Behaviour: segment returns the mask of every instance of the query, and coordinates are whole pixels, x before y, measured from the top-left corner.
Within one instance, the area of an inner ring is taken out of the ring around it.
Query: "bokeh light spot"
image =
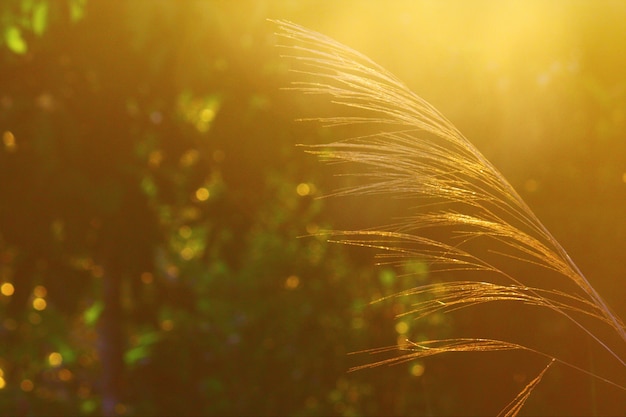
[[[160,166],[161,163],[163,159],[163,154],[162,152],[158,150],[153,150],[155,151],[151,151],[148,157],[148,163],[150,166],[155,168]]]
[[[14,152],[15,151],[17,147],[14,134],[13,133],[9,131],[5,131],[3,134],[2,139],[6,150],[10,152]]]
[[[306,231],[310,234],[315,234],[319,231],[319,227],[317,224],[313,223],[308,223],[306,226]]]
[[[210,122],[214,119],[215,115],[216,114],[214,110],[209,108],[206,108],[201,111],[200,115],[200,119],[205,123],[209,123]]]
[[[285,281],[285,288],[291,290],[295,289],[299,286],[300,278],[294,275],[290,275]]]
[[[6,382],[4,378],[0,376],[0,389],[4,389],[6,385]]]
[[[59,380],[66,382],[69,381],[73,378],[73,375],[71,371],[67,369],[60,369],[58,373]]]
[[[297,194],[300,196],[306,196],[312,193],[312,187],[307,183],[301,183],[297,185],[296,190]]]
[[[410,371],[411,375],[418,377],[424,374],[425,368],[422,364],[418,363],[411,365]]]
[[[206,201],[210,197],[210,193],[208,189],[204,187],[200,187],[202,188],[197,189],[195,193],[195,196],[198,201]]]
[[[25,392],[29,392],[33,390],[34,388],[34,383],[29,379],[25,379],[21,381],[20,385],[20,389]]]
[[[3,283],[0,287],[0,292],[5,296],[12,296],[14,293],[14,288],[13,284],[9,283]]]
[[[180,162],[183,167],[188,167],[193,165],[197,162],[199,158],[199,154],[198,150],[194,149],[190,149],[183,154],[180,159]]]
[[[153,274],[152,274],[148,272],[143,272],[145,273],[142,273],[140,278],[143,284],[150,284],[152,283],[154,279]]]
[[[194,251],[190,247],[186,247],[182,249],[180,253],[181,257],[185,260],[189,260],[193,258],[194,256]]]
[[[47,289],[43,286],[39,285],[34,288],[33,293],[35,296],[36,297],[42,298],[46,297],[47,293]]]
[[[59,366],[62,364],[63,360],[62,355],[58,352],[53,352],[49,354],[48,359],[49,364],[54,367]]]
[[[33,300],[32,304],[34,309],[38,311],[42,311],[46,309],[47,305],[47,303],[44,298],[38,297],[37,297]]]
[[[408,332],[409,328],[408,324],[402,320],[395,325],[395,329],[398,334],[405,334]]]
[[[192,230],[189,226],[185,225],[179,228],[178,232],[181,237],[185,239],[189,239],[190,238],[192,234]]]
[[[41,315],[35,312],[31,312],[28,316],[28,319],[31,324],[36,325],[41,323],[42,319],[41,320]]]

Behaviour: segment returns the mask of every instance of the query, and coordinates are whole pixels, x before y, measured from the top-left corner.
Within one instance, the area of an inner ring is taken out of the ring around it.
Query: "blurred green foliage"
[[[350,352],[402,342],[449,336],[457,325],[453,318],[436,316],[425,322],[393,321],[394,316],[407,310],[414,299],[392,297],[372,307],[369,303],[430,279],[427,266],[417,260],[405,271],[372,266],[371,250],[333,245],[317,233],[341,223],[373,225],[398,203],[341,203],[316,197],[334,190],[333,168],[321,169],[317,161],[294,147],[295,143],[324,143],[333,133],[292,120],[309,114],[317,102],[280,90],[291,79],[274,46],[273,28],[264,18],[286,15],[311,19],[316,2],[266,2],[74,0],[13,0],[0,3],[1,60],[0,95],[0,294],[0,414],[7,415],[407,415],[473,413],[466,401],[482,402],[468,384],[456,386],[447,379],[461,362],[408,363],[404,366],[347,373],[348,368],[371,361],[367,355],[349,356]],[[488,139],[503,132],[469,124],[468,119],[492,112],[499,101],[487,102],[458,117],[470,137],[485,133],[487,147],[531,200],[558,228],[562,201],[571,206],[571,224],[584,229],[578,233],[564,226],[555,235],[574,234],[575,253],[607,237],[576,238],[597,216],[623,219],[623,206],[602,206],[607,195],[624,202],[625,165],[623,140],[625,91],[590,72],[570,82],[558,102],[538,105],[548,109],[572,107],[581,100],[592,110],[577,118],[564,133],[555,122],[560,113],[544,113],[546,120],[535,121],[554,139],[584,132],[616,151],[604,158],[599,144],[579,141],[541,153],[532,169]],[[517,391],[513,379],[502,384],[507,394],[489,410],[496,413]],[[522,135],[504,115],[495,124],[513,136]],[[595,194],[601,207],[577,206],[571,201]],[[583,160],[594,168],[592,178],[575,171]],[[598,221],[599,230],[613,227],[614,237],[625,225]],[[465,66],[451,64],[443,73],[458,74]],[[581,192],[562,186],[571,175]],[[614,272],[615,265],[600,261],[599,271]],[[568,95],[574,90],[585,96],[572,104]],[[567,148],[572,158],[556,158]],[[536,88],[522,96],[531,102]],[[609,253],[617,253],[616,245],[607,244]],[[538,178],[525,178],[530,169]],[[541,407],[551,399],[538,399]]]

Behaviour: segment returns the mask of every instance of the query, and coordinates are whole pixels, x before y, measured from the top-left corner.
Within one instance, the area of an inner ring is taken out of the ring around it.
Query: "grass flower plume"
[[[432,273],[441,272],[456,276],[467,274],[471,279],[448,281],[416,287],[397,296],[415,296],[416,301],[408,314],[421,318],[437,312],[450,312],[495,302],[512,303],[533,308],[538,307],[569,322],[597,347],[610,356],[616,367],[626,370],[623,348],[626,343],[626,329],[621,319],[615,315],[561,246],[497,169],[435,108],[410,90],[394,76],[363,55],[323,35],[285,21],[277,21],[282,50],[300,79],[290,88],[308,94],[322,95],[343,107],[341,116],[316,118],[326,126],[343,126],[358,132],[358,136],[328,144],[311,146],[307,150],[326,160],[345,162],[361,167],[354,174],[360,178],[361,185],[335,193],[407,198],[416,202],[414,208],[403,218],[380,228],[351,231],[333,231],[331,239],[347,244],[380,249],[380,261],[399,266],[417,260],[427,262]],[[393,364],[443,353],[518,350],[545,358],[544,367],[502,411],[500,415],[515,416],[551,366],[568,366],[622,390],[626,390],[623,385],[579,364],[567,362],[537,346],[527,346],[510,341],[477,337],[440,340],[409,341],[404,345],[367,351],[373,353],[396,351],[398,356],[368,364],[363,367]],[[541,270],[549,279],[537,280],[524,273],[530,269]]]

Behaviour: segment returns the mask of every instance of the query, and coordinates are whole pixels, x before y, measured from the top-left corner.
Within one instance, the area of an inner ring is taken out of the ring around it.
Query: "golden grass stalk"
[[[357,173],[366,183],[335,194],[371,194],[413,198],[421,202],[412,214],[395,223],[379,229],[331,232],[337,242],[380,249],[385,262],[399,265],[416,260],[427,261],[433,271],[479,272],[481,281],[458,281],[420,286],[397,296],[419,296],[412,309],[404,314],[412,314],[419,318],[437,312],[449,312],[476,305],[494,302],[509,302],[544,308],[567,319],[612,357],[618,366],[626,368],[626,361],[607,340],[604,330],[608,327],[622,343],[626,343],[626,329],[621,319],[614,314],[561,246],[497,169],[441,114],[427,102],[412,92],[399,80],[365,56],[325,36],[289,22],[276,21],[286,55],[302,78],[290,88],[304,93],[328,96],[332,102],[351,109],[352,115],[314,119],[330,126],[353,126],[366,134],[329,144],[309,147],[308,151],[328,160],[355,163],[365,167],[364,171]],[[437,354],[455,352],[487,352],[501,350],[525,350],[547,358],[551,361],[505,408],[500,415],[515,416],[553,363],[569,366],[624,390],[624,386],[577,365],[568,363],[548,353],[515,343],[477,337],[422,342],[366,351],[372,353],[402,350],[400,356],[355,368],[393,364]],[[518,268],[505,267],[489,259],[473,243],[476,239],[493,245],[489,255],[544,269],[555,276],[540,286],[530,285]],[[433,229],[443,231],[433,237],[428,236]]]

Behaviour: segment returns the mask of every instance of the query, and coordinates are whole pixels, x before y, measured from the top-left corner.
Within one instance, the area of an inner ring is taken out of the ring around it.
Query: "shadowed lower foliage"
[[[360,181],[359,185],[338,191],[335,195],[358,194],[408,199],[414,206],[405,216],[387,225],[363,230],[330,232],[334,240],[346,244],[381,249],[381,263],[399,266],[417,260],[427,262],[431,271],[457,276],[465,273],[469,279],[441,282],[418,287],[396,295],[401,298],[420,295],[409,314],[419,318],[438,312],[449,312],[480,305],[487,307],[495,303],[514,303],[524,308],[542,308],[544,313],[560,316],[605,354],[622,375],[626,373],[625,353],[626,329],[621,319],[613,313],[561,246],[497,169],[440,113],[391,74],[361,54],[323,35],[285,21],[277,21],[283,49],[299,78],[291,88],[304,93],[327,96],[333,103],[343,106],[341,115],[314,119],[328,126],[347,127],[358,134],[345,140],[325,145],[311,146],[308,151],[328,161],[345,162],[359,170],[350,172]],[[543,349],[539,341],[529,339],[528,344],[477,336],[467,338],[413,341],[400,345],[365,351],[370,353],[399,352],[395,355],[354,369],[397,363],[449,352],[489,352],[507,350],[521,350],[545,359],[543,368],[502,411],[500,415],[515,416],[552,365],[570,367],[625,392],[624,381],[609,377],[585,365],[562,359],[559,353]]]

